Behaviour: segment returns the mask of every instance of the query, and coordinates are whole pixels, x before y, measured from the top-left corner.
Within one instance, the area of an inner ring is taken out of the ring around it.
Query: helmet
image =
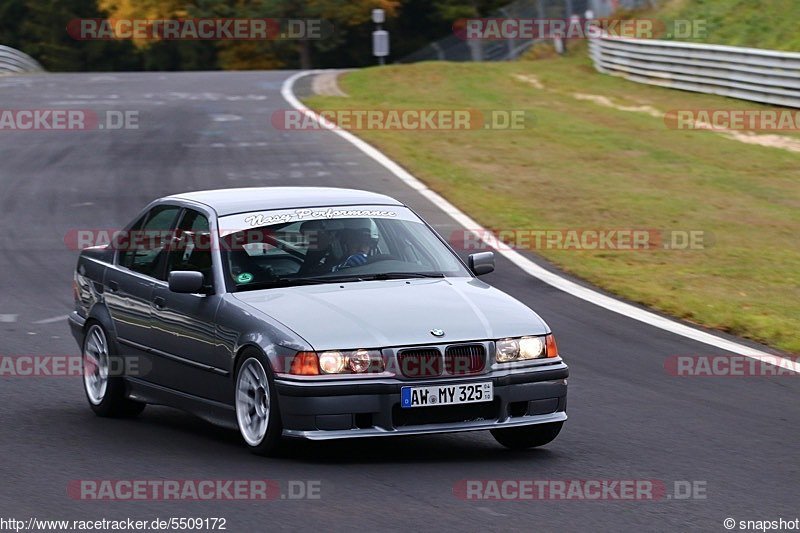
[[[352,218],[350,219],[342,219],[343,228],[341,232],[342,241],[345,245],[366,246],[373,248],[377,247],[379,236],[376,225],[372,219],[366,218]]]
[[[356,231],[368,234],[370,238],[377,242],[379,236],[376,224],[371,218],[348,218],[346,219],[339,219],[342,225],[342,229],[346,232],[351,231]]]

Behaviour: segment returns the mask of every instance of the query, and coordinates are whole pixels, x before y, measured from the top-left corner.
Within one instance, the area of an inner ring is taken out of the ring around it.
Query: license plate
[[[478,383],[416,387],[401,387],[401,408],[407,408],[484,402],[493,401],[493,382],[482,382]]]

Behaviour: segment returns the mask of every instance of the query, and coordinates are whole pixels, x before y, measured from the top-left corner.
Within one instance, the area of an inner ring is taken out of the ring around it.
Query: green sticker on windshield
[[[242,273],[237,276],[236,281],[237,279],[237,283],[244,284],[249,283],[253,281],[254,277],[252,274],[248,273]]]

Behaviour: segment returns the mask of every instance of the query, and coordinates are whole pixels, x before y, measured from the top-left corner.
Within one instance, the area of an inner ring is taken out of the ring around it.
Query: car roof
[[[187,200],[204,204],[215,210],[218,216],[223,216],[254,211],[263,211],[267,210],[350,205],[403,205],[402,203],[386,195],[361,190],[325,187],[252,187],[197,191],[178,194],[167,197],[165,199]]]

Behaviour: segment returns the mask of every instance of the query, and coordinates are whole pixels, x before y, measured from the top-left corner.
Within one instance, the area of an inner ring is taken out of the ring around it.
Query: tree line
[[[391,33],[391,60],[400,58],[437,39],[452,33],[452,24],[456,19],[486,15],[505,4],[510,0],[197,0],[190,2],[179,0],[1,0],[0,5],[0,44],[17,48],[34,57],[49,71],[229,70],[358,67],[375,63],[371,54],[372,8],[383,8],[386,12],[385,28]],[[323,19],[333,26],[333,32],[321,39],[305,40],[266,39],[262,40],[77,40],[67,32],[67,24],[78,19],[140,19],[158,20],[203,18]]]

